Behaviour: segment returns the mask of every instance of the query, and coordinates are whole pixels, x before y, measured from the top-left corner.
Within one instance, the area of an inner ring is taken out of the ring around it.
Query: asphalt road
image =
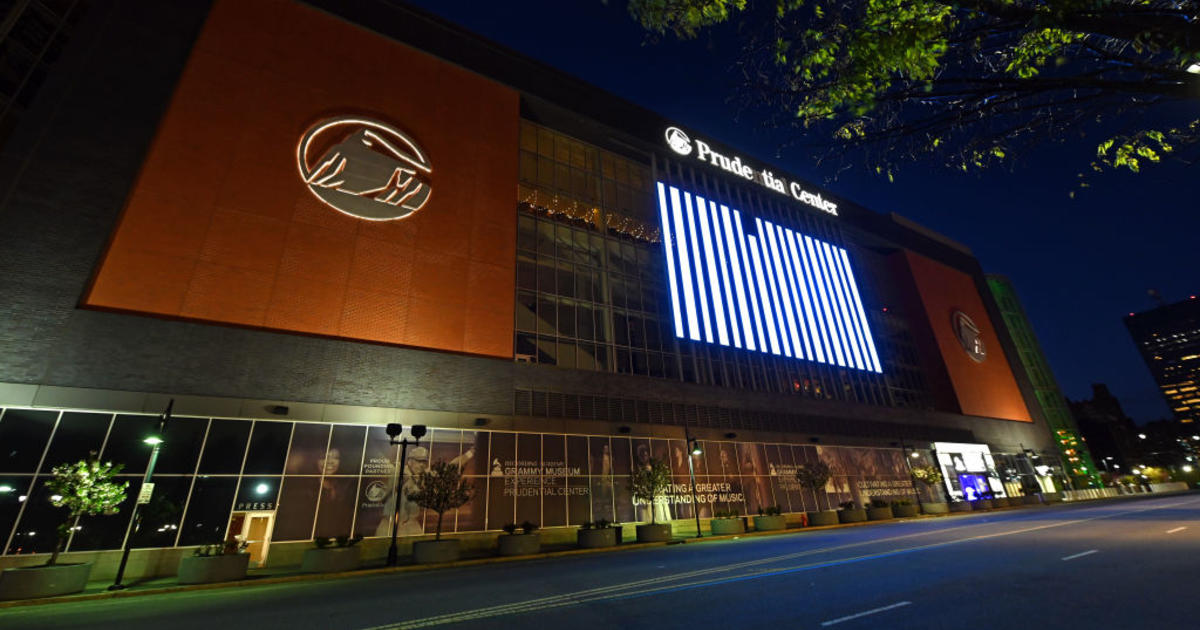
[[[652,549],[339,580],[215,590],[0,610],[0,627],[9,630],[43,628],[165,628],[170,630],[254,628],[395,630],[431,627],[563,629],[686,628],[837,628],[991,629],[1018,628],[1188,629],[1200,627],[1200,495],[1193,494],[893,522],[874,526],[680,545]]]

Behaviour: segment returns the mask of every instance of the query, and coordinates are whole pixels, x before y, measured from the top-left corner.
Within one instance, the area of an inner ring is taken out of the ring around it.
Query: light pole
[[[906,469],[908,470],[910,483],[914,491],[915,497],[920,505],[921,501],[921,496],[914,477],[912,473],[913,472],[908,451],[907,446],[903,438],[900,439],[900,444],[902,451],[902,455],[906,465]],[[919,456],[918,452],[914,450],[911,455],[912,459]]]
[[[114,583],[107,588],[111,591],[124,589],[123,578],[130,552],[132,536],[140,530],[141,516],[140,506],[145,503],[149,503],[153,490],[152,477],[158,455],[163,439],[166,423],[170,419],[174,400],[170,399],[164,412],[160,415],[156,433],[146,437],[143,442],[152,446],[151,453],[137,499],[132,509],[130,521],[124,537],[122,556],[114,579]]]
[[[390,439],[390,445],[401,445],[401,456],[399,468],[397,469],[395,485],[396,488],[391,533],[391,543],[388,551],[387,562],[388,566],[395,566],[398,561],[397,536],[400,512],[402,488],[407,447],[410,443],[407,439],[396,440],[401,434],[404,428],[398,423],[389,423],[386,428],[386,432]],[[413,425],[410,430],[414,440],[410,444],[417,445],[420,438],[426,434],[426,427],[422,425]]]
[[[687,442],[689,451],[688,458],[689,473],[692,499],[693,499],[693,511],[697,527],[697,539],[702,537],[699,513],[699,507],[696,492],[696,484],[694,472],[694,465],[693,458],[702,454],[702,450],[699,445],[698,440],[689,436]]]

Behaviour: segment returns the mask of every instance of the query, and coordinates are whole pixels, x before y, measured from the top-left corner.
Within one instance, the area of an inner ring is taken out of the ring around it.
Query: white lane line
[[[1067,561],[1071,560],[1099,552],[1097,549],[1094,549],[1083,552],[1075,554],[1062,558],[1063,561]]]
[[[911,601],[903,601],[894,604],[865,611],[851,615],[827,621],[821,623],[822,627],[830,626],[847,621],[882,612],[910,605]]]
[[[1177,527],[1173,529],[1167,530],[1166,533],[1169,534],[1175,533],[1186,529],[1185,525],[1180,527]]]

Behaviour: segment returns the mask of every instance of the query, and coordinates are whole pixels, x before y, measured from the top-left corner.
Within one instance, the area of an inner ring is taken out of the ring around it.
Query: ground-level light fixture
[[[1183,465],[1181,469],[1184,473],[1189,473],[1193,471],[1193,467],[1190,465]]]
[[[1139,433],[1138,436],[1139,439],[1143,439],[1143,440],[1147,438],[1147,435],[1144,433]]]

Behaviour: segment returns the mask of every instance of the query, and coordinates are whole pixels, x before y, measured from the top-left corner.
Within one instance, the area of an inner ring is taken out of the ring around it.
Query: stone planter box
[[[651,542],[669,542],[672,538],[672,528],[670,524],[641,524],[636,526],[636,539],[638,543]]]
[[[509,556],[532,555],[540,552],[540,534],[536,533],[525,534],[507,534],[501,535],[498,539],[498,553],[502,556]]]
[[[994,497],[991,501],[994,508],[1005,508],[1009,507],[1009,501],[1007,497]]]
[[[920,514],[920,506],[915,504],[909,504],[905,505],[896,505],[892,506],[893,515],[897,518],[907,518],[914,517]]]
[[[617,535],[620,530],[612,527],[598,529],[578,529],[577,544],[579,548],[600,548],[614,546],[617,544]]]
[[[712,535],[733,535],[745,533],[745,523],[739,516],[735,518],[715,518],[710,521],[710,526]]]
[[[441,563],[457,561],[461,553],[459,541],[455,539],[447,540],[434,540],[418,541],[413,543],[413,559],[415,563],[420,564]]]
[[[970,502],[960,501],[958,502],[954,502],[949,504],[949,508],[951,512],[970,512],[973,508]]]
[[[846,523],[865,522],[868,517],[866,509],[857,508],[855,509],[843,509],[837,511],[840,523]]]
[[[54,596],[81,592],[85,589],[91,569],[91,562],[77,564],[58,564],[51,566],[36,566],[5,569],[0,573],[0,600],[28,599]]]
[[[1061,493],[1057,492],[1052,493],[1047,493],[1043,494],[1043,498],[1046,503],[1059,503],[1063,501],[1063,497]]]
[[[786,529],[786,518],[782,515],[773,515],[767,516],[754,516],[754,527],[756,531],[774,531]]]
[[[988,510],[993,509],[993,504],[991,500],[987,499],[982,499],[971,502],[972,509],[977,511],[984,510]]]
[[[358,569],[361,564],[361,548],[357,546],[341,547],[315,548],[304,551],[301,567],[302,572],[326,573],[352,571]]]
[[[822,511],[814,511],[806,512],[809,527],[822,526],[831,526],[839,523],[838,511],[832,510],[826,510]]]
[[[250,555],[245,553],[215,556],[185,556],[180,559],[178,571],[178,584],[201,584],[241,580],[246,577]]]
[[[922,503],[920,506],[921,511],[926,514],[947,514],[950,510],[950,504],[943,502],[931,502],[929,503]]]
[[[1040,498],[1036,495],[1027,495],[1023,497],[1023,505],[1037,505],[1041,504]]]
[[[867,509],[867,514],[868,520],[875,521],[892,519],[895,516],[891,507],[872,507]]]

